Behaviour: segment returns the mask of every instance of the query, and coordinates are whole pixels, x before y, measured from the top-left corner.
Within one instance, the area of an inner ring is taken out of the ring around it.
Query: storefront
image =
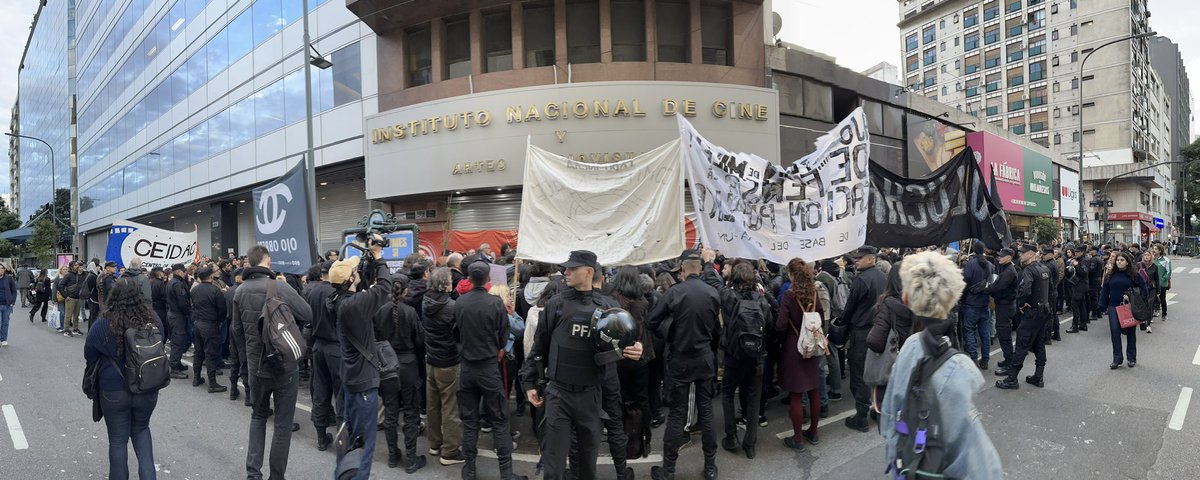
[[[778,100],[776,90],[734,85],[681,82],[595,82],[529,87],[469,95],[419,104],[385,112],[366,118],[366,198],[386,203],[395,212],[420,212],[423,246],[429,238],[439,238],[442,247],[464,251],[486,241],[496,247],[499,243],[515,241],[526,148],[530,143],[564,156],[590,163],[612,163],[632,158],[678,137],[677,116],[682,115],[711,140],[730,149],[753,153],[773,162],[780,163]],[[426,248],[442,251],[436,241]]]
[[[986,132],[975,132],[967,135],[966,144],[973,149],[984,173],[985,182],[997,191],[1003,207],[1009,215],[1010,226],[1016,238],[1024,237],[1037,217],[1059,217],[1055,213],[1055,204],[1063,201],[1059,195],[1053,195],[1053,164],[1048,156]]]

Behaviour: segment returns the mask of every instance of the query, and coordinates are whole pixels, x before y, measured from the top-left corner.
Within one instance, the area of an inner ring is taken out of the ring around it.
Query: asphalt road
[[[1019,391],[1002,391],[990,386],[995,376],[986,371],[987,385],[976,398],[976,405],[1002,460],[1007,479],[1171,479],[1200,478],[1200,436],[1191,389],[1200,387],[1200,327],[1193,312],[1200,306],[1200,260],[1176,259],[1169,322],[1155,321],[1154,334],[1139,333],[1138,367],[1110,371],[1111,351],[1107,324],[1094,322],[1090,331],[1070,335],[1049,347],[1044,390],[1023,384]],[[107,473],[107,442],[104,424],[90,422],[90,402],[81,393],[83,338],[57,336],[42,323],[29,324],[27,310],[18,307],[10,324],[9,347],[0,348],[0,479],[63,479],[105,478]],[[208,394],[203,387],[193,388],[189,381],[176,381],[162,392],[151,422],[158,476],[165,479],[242,479],[250,409],[222,394]],[[783,447],[779,438],[790,433],[785,407],[773,399],[768,406],[769,427],[761,429],[757,458],[753,461],[719,450],[718,459],[722,479],[881,479],[885,464],[880,436],[848,430],[840,423],[854,407],[847,391],[845,400],[833,403],[830,418],[821,420],[821,444],[798,454]],[[288,476],[297,479],[329,479],[332,475],[334,453],[317,451],[307,408],[312,403],[303,384],[296,419],[303,426],[293,437]],[[459,468],[431,464],[413,476],[388,467],[382,434],[378,440],[373,478],[459,479]],[[537,457],[529,417],[513,417],[513,425],[524,433],[518,441],[517,473],[532,475]],[[678,479],[700,478],[702,456],[698,438],[681,452]],[[661,461],[662,428],[655,430],[654,455],[632,462],[638,478],[649,478],[650,467]],[[494,459],[480,458],[481,478],[498,478]],[[605,463],[607,448],[603,447],[599,478],[615,478],[611,465]],[[481,435],[481,451],[490,447],[490,436]],[[423,437],[417,447],[424,452],[429,446]],[[720,405],[715,408],[720,438]],[[131,469],[137,466],[130,450]]]

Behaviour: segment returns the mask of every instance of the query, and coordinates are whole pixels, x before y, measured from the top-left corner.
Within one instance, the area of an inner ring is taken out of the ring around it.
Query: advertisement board
[[[1060,168],[1059,173],[1060,184],[1059,199],[1061,216],[1062,218],[1079,220],[1080,216],[1079,202],[1080,200],[1080,187],[1079,182],[1080,178],[1078,172],[1073,171],[1065,168]]]
[[[1049,157],[994,135],[983,132],[975,132],[967,135],[967,143],[975,152],[989,187],[994,179],[1004,209],[1009,212],[1033,215],[1049,216],[1053,214],[1052,177],[1052,163]]]
[[[926,176],[948,162],[966,147],[967,132],[955,126],[933,119],[919,120],[917,116],[910,115],[907,125],[908,177],[917,178]]]

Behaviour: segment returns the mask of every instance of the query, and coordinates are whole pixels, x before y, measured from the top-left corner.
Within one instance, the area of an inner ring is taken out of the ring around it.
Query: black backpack
[[[734,311],[734,318],[730,319],[730,334],[728,340],[729,350],[735,357],[743,359],[758,359],[764,351],[764,332],[766,320],[766,313],[763,309],[762,294],[754,293],[750,299],[739,299]]]
[[[170,382],[170,370],[163,335],[157,324],[147,323],[139,327],[127,328],[124,334],[125,346],[125,366],[123,374],[129,391],[135,394],[154,392],[167,386]]]
[[[307,344],[297,325],[291,308],[277,295],[276,279],[267,279],[267,290],[259,320],[260,332],[263,349],[261,358],[262,368],[266,368],[269,372],[280,373],[291,371],[298,367],[300,361],[305,355],[308,349]]]
[[[896,458],[889,464],[889,469],[894,469],[895,478],[912,480],[919,479],[946,479],[943,472],[947,465],[947,445],[943,436],[940,404],[932,383],[932,376],[945,363],[960,352],[945,343],[940,343],[932,349],[925,333],[921,336],[927,353],[918,363],[910,378],[904,404],[897,414],[896,430],[899,435],[896,447]]]

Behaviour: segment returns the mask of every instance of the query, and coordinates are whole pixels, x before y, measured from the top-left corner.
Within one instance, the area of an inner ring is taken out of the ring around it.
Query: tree
[[[1061,227],[1055,219],[1048,217],[1039,217],[1034,220],[1030,226],[1030,231],[1033,235],[1034,239],[1040,244],[1048,244],[1060,238],[1061,231]]]
[[[1181,151],[1182,160],[1189,162],[1183,165],[1183,178],[1186,182],[1181,186],[1186,195],[1185,204],[1180,206],[1181,214],[1186,213],[1183,217],[1184,226],[1183,230],[1195,236],[1196,230],[1191,221],[1190,215],[1200,215],[1200,138],[1198,140],[1185,147]]]
[[[8,258],[16,256],[17,250],[13,244],[9,241],[5,239],[0,239],[0,257]]]
[[[33,231],[30,238],[26,243],[27,252],[36,257],[39,265],[52,265],[55,254],[61,242],[61,229],[56,227],[50,218],[43,217],[34,222]]]
[[[16,229],[21,227],[21,223],[19,216],[11,209],[3,199],[0,199],[0,232]]]
[[[71,197],[70,190],[66,188],[60,188],[56,190],[54,201],[54,213],[57,218],[59,230],[59,240],[54,243],[56,249],[70,250],[72,237],[74,233],[72,225],[70,224],[71,214]],[[39,207],[30,215],[29,220],[37,219],[35,223],[43,220],[50,220],[53,226],[53,220],[50,213],[51,203],[45,203]]]

